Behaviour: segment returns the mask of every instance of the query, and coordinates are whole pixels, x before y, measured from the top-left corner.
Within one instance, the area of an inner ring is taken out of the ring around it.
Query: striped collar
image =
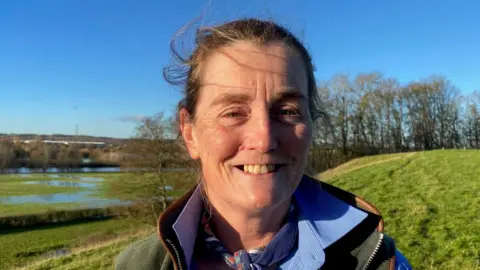
[[[298,269],[319,269],[325,261],[325,255],[324,250],[329,246],[341,238],[361,222],[367,217],[367,213],[346,203],[331,195],[322,189],[320,183],[312,180],[305,176],[302,180],[294,194],[300,214],[298,222],[298,247],[279,269],[288,269],[294,266]],[[194,247],[203,207],[203,203],[201,195],[201,187],[199,184],[186,204],[184,208],[173,225],[173,229],[178,237],[180,244],[184,252],[187,265],[187,269],[191,269]]]

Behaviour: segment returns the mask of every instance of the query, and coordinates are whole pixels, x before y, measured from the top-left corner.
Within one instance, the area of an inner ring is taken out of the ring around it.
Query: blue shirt
[[[294,194],[298,209],[299,208],[298,231],[298,248],[291,253],[277,269],[302,270],[318,269],[325,263],[325,255],[324,250],[346,234],[360,223],[367,217],[367,213],[348,204],[338,199],[321,189],[321,185],[308,181],[302,180]],[[201,195],[201,186],[199,185],[194,192],[177,219],[173,226],[173,228],[179,240],[181,246],[184,252],[188,270],[192,269],[193,252],[198,228],[203,208],[203,203]],[[397,250],[396,253],[396,262],[395,269],[400,270],[407,270],[412,269],[405,257]]]

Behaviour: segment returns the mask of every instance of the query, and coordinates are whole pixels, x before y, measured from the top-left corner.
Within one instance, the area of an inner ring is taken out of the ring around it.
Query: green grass
[[[106,190],[106,197],[119,198],[129,200],[134,200],[140,198],[150,198],[159,194],[157,190],[160,185],[160,180],[158,180],[158,175],[151,173],[138,174],[130,173],[126,173],[112,177],[116,177],[110,181],[110,184]],[[167,191],[167,195],[177,197],[182,195],[194,185],[195,174],[191,172],[166,172],[162,174],[163,180],[166,186],[171,186],[173,190],[171,191]]]
[[[76,209],[84,205],[80,203],[76,203],[72,202],[73,203],[66,203],[44,204],[33,204],[29,203],[19,204],[0,204],[0,217],[5,216],[23,215],[34,214],[46,213],[50,211],[61,210]]]
[[[7,233],[3,231],[0,234],[0,269],[6,269],[27,264],[43,258],[42,256],[46,253],[64,248],[69,249],[76,249],[97,244],[116,237],[132,232],[144,230],[151,227],[127,220],[108,220],[106,221],[101,221],[54,227],[39,227],[38,229],[25,231],[20,229],[16,230],[11,230]]]
[[[139,225],[126,220],[105,221],[86,223],[53,228],[42,227],[35,230],[25,231],[17,230],[13,233],[0,232],[0,269],[7,269],[29,264],[28,269],[112,269],[113,260],[123,248],[140,236],[136,235],[123,237],[124,232],[138,231],[149,227]],[[108,198],[119,198],[119,192],[122,198],[135,198],[135,193],[139,191],[146,191],[157,185],[154,181],[155,175],[151,173],[138,177],[129,173],[73,173],[74,178],[70,178],[63,174],[53,180],[75,181],[86,181],[75,179],[81,177],[104,178],[95,191],[95,195]],[[36,204],[0,205],[0,215],[28,214],[41,213],[51,210],[60,210],[74,208],[82,205],[75,203]],[[41,194],[37,191],[50,186],[36,184],[25,185],[21,182],[34,181],[52,180],[51,176],[43,174],[36,174],[29,177],[21,177],[17,175],[0,175],[0,188],[6,186],[29,187],[29,194]],[[169,172],[164,174],[166,184],[173,186],[175,190],[170,192],[170,196],[179,196],[192,186],[192,174],[186,173]],[[89,246],[92,238],[101,244],[76,251],[72,254],[61,258],[46,260],[41,255],[50,251],[65,248],[76,250],[80,247]],[[111,243],[104,243],[107,239],[120,237],[119,239]],[[122,191],[112,192],[112,189],[120,187],[126,188]],[[0,189],[0,196],[4,194]]]
[[[83,269],[92,270],[109,270],[113,269],[114,262],[119,253],[130,244],[140,239],[145,237],[149,234],[154,233],[151,229],[134,235],[128,235],[100,245],[90,247],[60,258],[44,260],[30,265],[23,269],[36,270],[79,270]]]
[[[56,186],[51,186],[43,184],[25,184],[20,182],[14,183],[8,182],[10,183],[2,183],[0,186],[0,196],[9,196],[32,195],[42,195],[60,193],[70,193],[82,191],[87,190],[80,187]]]
[[[35,181],[50,180],[54,179],[52,177],[47,175],[48,174],[29,174],[24,176],[17,174],[7,174],[3,175],[0,175],[0,183],[12,182],[23,181]]]
[[[320,179],[361,196],[379,208],[385,220],[385,232],[395,238],[398,248],[405,254],[416,269],[480,269],[480,151],[470,150],[440,150],[437,151],[378,156],[367,159],[360,159],[321,174]]]
[[[480,269],[480,216],[480,151],[468,150],[447,150],[439,151],[374,156],[355,160],[319,175],[321,179],[365,198],[379,208],[385,220],[385,231],[396,240],[396,244],[416,269]],[[61,258],[46,260],[32,265],[27,269],[111,269],[114,258],[129,244],[140,236],[123,237],[117,241],[77,252]],[[186,175],[172,175],[170,181],[184,180]],[[176,187],[179,191],[187,189],[188,184],[183,184]],[[74,240],[76,236],[69,236],[63,241]],[[119,181],[123,175],[111,175]],[[0,251],[4,241],[0,235]],[[75,230],[76,235],[82,235]],[[28,245],[23,248],[28,250]]]

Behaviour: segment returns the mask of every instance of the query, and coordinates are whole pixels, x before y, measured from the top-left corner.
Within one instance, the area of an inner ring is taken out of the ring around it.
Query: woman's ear
[[[190,115],[187,111],[187,110],[183,108],[183,109],[180,110],[179,114],[180,130],[185,143],[187,149],[192,159],[198,159],[199,157],[198,145],[195,132],[195,129],[193,125],[193,120],[192,120]]]

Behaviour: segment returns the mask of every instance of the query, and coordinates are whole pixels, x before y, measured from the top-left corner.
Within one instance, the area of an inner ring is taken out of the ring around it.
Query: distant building
[[[108,145],[104,142],[91,142],[81,141],[77,141],[53,140],[21,140],[22,143],[28,144],[36,142],[40,142],[48,144],[55,144],[72,145],[76,144],[85,145],[92,145],[104,147],[102,146],[107,146]]]

